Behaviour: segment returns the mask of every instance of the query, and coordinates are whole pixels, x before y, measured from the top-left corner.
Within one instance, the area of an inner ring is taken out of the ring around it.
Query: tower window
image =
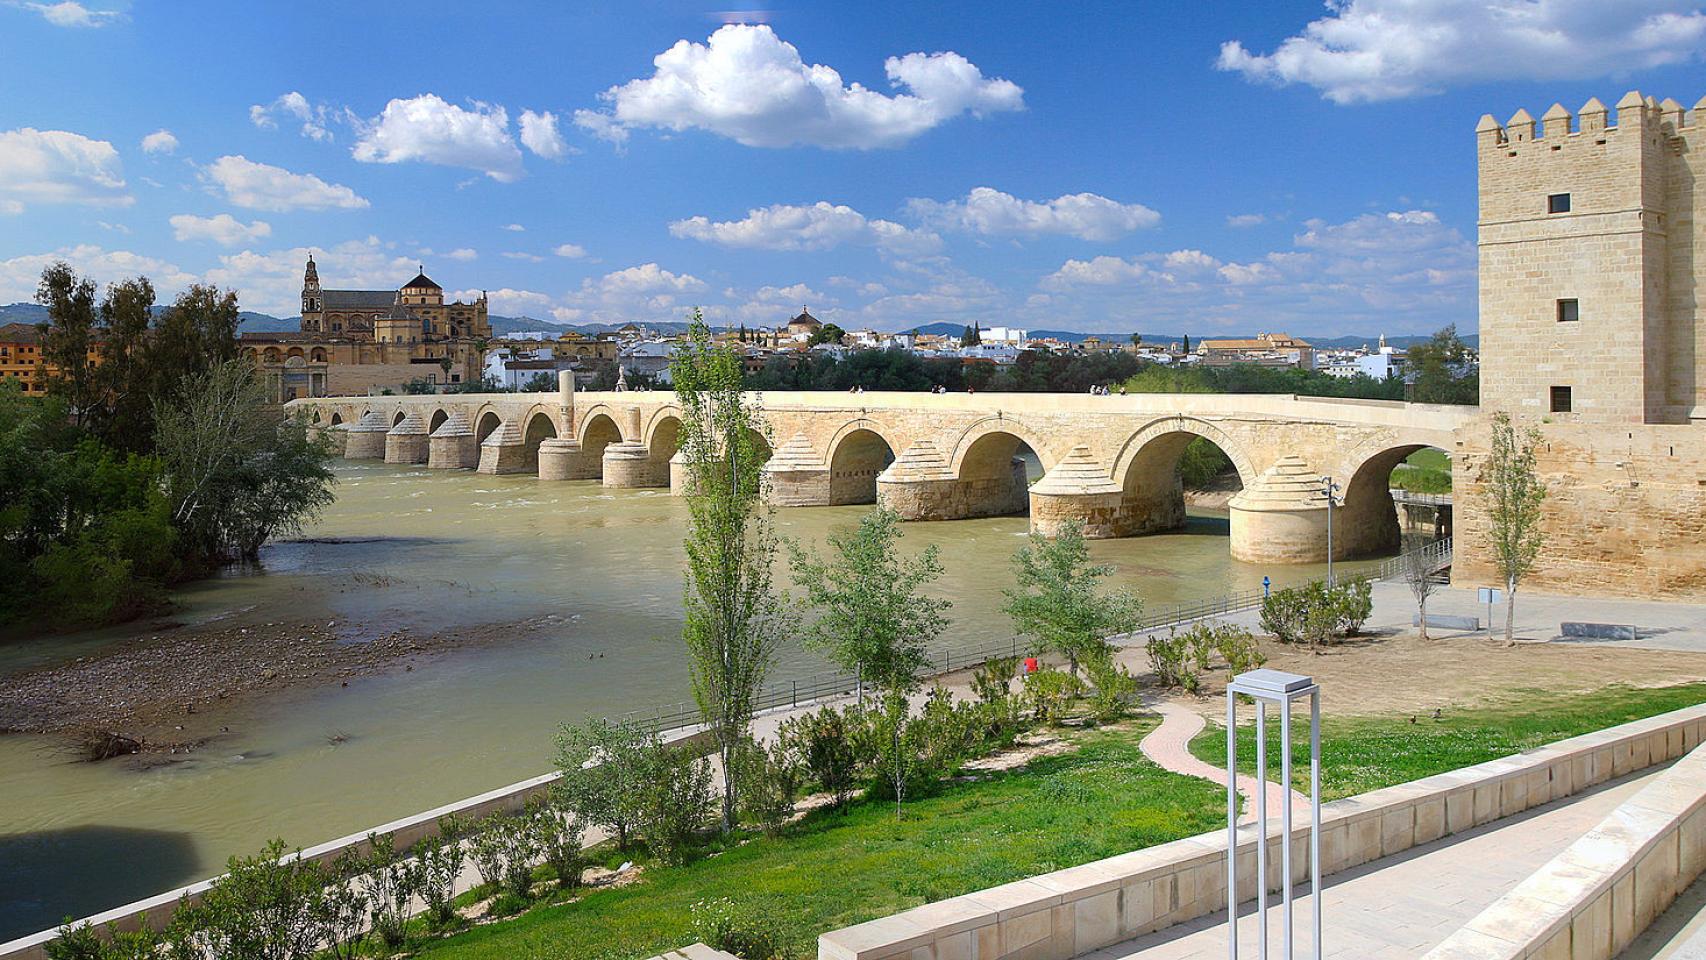
[[[1558,322],[1575,322],[1579,320],[1579,301],[1573,298],[1568,299],[1560,299],[1556,301],[1556,318]]]
[[[1547,209],[1549,214],[1569,213],[1571,209],[1571,195],[1567,193],[1549,195],[1547,199]]]
[[[1555,386],[1550,386],[1550,410],[1554,413],[1568,413],[1572,411],[1572,389],[1568,386]]]

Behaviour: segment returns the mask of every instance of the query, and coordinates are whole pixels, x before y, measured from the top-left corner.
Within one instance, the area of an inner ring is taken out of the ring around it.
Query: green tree
[[[48,384],[49,390],[65,399],[74,422],[82,426],[91,415],[98,398],[100,389],[92,356],[97,344],[96,284],[91,279],[79,278],[67,263],[56,262],[43,271],[36,298],[47,310],[49,321],[42,327],[40,348],[43,361],[55,368],[55,374]]]
[[[555,798],[581,822],[605,827],[614,835],[620,848],[626,849],[645,816],[644,792],[653,775],[656,753],[656,736],[634,724],[595,718],[578,725],[564,725],[557,737],[557,765],[562,775],[554,789]]]
[[[695,696],[702,716],[717,745],[722,774],[721,824],[725,832],[735,826],[739,798],[733,754],[748,737],[756,697],[786,629],[785,615],[771,579],[776,546],[772,509],[764,496],[761,467],[768,450],[763,412],[743,393],[742,358],[731,348],[715,345],[699,311],[694,311],[686,338],[671,362],[672,381],[683,413],[679,441],[687,476],[688,530],[685,543],[687,565],[683,634]]]
[[[255,857],[229,859],[226,872],[213,883],[196,906],[180,906],[209,955],[226,960],[308,960],[320,948],[327,932],[320,913],[329,877],[316,862],[302,859],[299,853],[287,856],[283,841],[273,840]]]
[[[1422,403],[1459,404],[1473,405],[1479,403],[1479,378],[1475,355],[1457,333],[1453,324],[1434,334],[1428,342],[1411,347],[1407,352],[1407,365],[1414,375],[1409,399]]]
[[[974,324],[966,326],[963,331],[959,343],[960,347],[966,347],[981,344],[982,340],[980,327],[974,321]]]
[[[1137,627],[1142,606],[1138,599],[1124,591],[1100,592],[1100,583],[1112,573],[1112,566],[1090,564],[1082,520],[1068,521],[1054,540],[1033,532],[1014,558],[1017,587],[1005,591],[1004,611],[1011,617],[1017,632],[1034,640],[1038,652],[1057,652],[1067,657],[1073,677],[1077,678],[1079,662],[1106,652],[1108,636],[1130,632]]]
[[[1548,490],[1538,475],[1536,451],[1541,440],[1539,431],[1531,427],[1518,431],[1507,413],[1500,412],[1493,415],[1491,448],[1484,475],[1489,513],[1487,534],[1495,566],[1507,587],[1505,641],[1507,645],[1514,643],[1514,614],[1515,596],[1520,583],[1533,567],[1545,542],[1542,507]]]
[[[835,344],[841,344],[845,336],[844,330],[835,323],[826,323],[811,337],[809,343],[813,345],[826,343]]]

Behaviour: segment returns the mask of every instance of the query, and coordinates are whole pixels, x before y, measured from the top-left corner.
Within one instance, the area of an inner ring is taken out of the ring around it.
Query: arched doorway
[[[877,498],[877,477],[896,458],[892,445],[879,434],[867,428],[859,428],[840,436],[830,454],[830,479],[829,504],[838,505],[876,503]]]
[[[1346,557],[1367,557],[1393,554],[1408,545],[1418,545],[1452,534],[1451,463],[1448,451],[1419,443],[1386,448],[1365,459],[1343,486],[1341,507],[1335,521],[1335,554]]]
[[[476,432],[476,439],[478,443],[483,443],[488,436],[501,425],[501,418],[493,411],[488,411],[480,417]]]

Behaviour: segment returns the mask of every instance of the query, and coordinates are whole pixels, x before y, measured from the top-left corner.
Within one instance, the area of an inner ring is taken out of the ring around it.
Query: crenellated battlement
[[[1638,131],[1658,136],[1683,136],[1706,127],[1706,97],[1702,97],[1690,110],[1671,97],[1660,102],[1633,89],[1616,102],[1614,124],[1611,112],[1597,97],[1592,98],[1573,114],[1560,103],[1554,103],[1537,122],[1526,109],[1518,109],[1510,119],[1502,124],[1490,114],[1484,114],[1475,127],[1479,151],[1505,150],[1515,156],[1525,144],[1542,143],[1553,149],[1560,149],[1566,141],[1577,138],[1596,141],[1601,145],[1610,137]]]

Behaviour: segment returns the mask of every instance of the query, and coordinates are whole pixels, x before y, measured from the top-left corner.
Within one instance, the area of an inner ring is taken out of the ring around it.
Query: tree
[[[1419,638],[1424,641],[1428,640],[1426,606],[1429,598],[1438,589],[1432,558],[1425,548],[1419,546],[1401,554],[1400,559],[1403,577],[1418,605]]]
[[[715,345],[699,311],[694,310],[686,337],[671,362],[671,372],[677,398],[683,412],[679,440],[687,475],[689,520],[685,546],[687,564],[683,633],[695,698],[717,747],[722,773],[721,826],[726,831],[735,827],[738,798],[733,755],[748,735],[754,702],[785,629],[785,616],[771,578],[776,545],[772,509],[764,496],[761,468],[767,447],[762,411],[743,393],[742,360],[730,347]]]
[[[580,822],[605,827],[614,834],[619,847],[626,850],[634,833],[643,822],[645,790],[653,775],[657,744],[655,736],[632,723],[593,719],[578,725],[564,725],[556,739],[558,750],[556,763],[562,775],[554,789],[555,796]]]
[[[1505,412],[1493,415],[1491,449],[1484,476],[1488,492],[1489,519],[1488,534],[1495,565],[1505,583],[1506,597],[1505,643],[1514,644],[1514,612],[1515,594],[1522,579],[1533,567],[1545,542],[1542,526],[1542,505],[1548,491],[1538,475],[1536,451],[1541,439],[1539,431],[1532,427],[1519,431]]]
[[[835,323],[826,323],[816,332],[812,336],[809,341],[810,346],[825,343],[836,344],[842,344],[845,334],[844,330]]]
[[[1113,571],[1109,565],[1090,565],[1088,546],[1080,519],[1066,522],[1054,540],[1033,532],[1014,557],[1017,588],[1004,591],[1007,600],[1002,609],[1011,617],[1018,632],[1033,639],[1039,652],[1057,652],[1067,656],[1073,677],[1077,678],[1079,662],[1107,651],[1107,637],[1135,630],[1142,609],[1139,599],[1123,591],[1100,593],[1097,586]]]
[[[982,342],[980,329],[974,320],[974,324],[964,328],[959,344],[962,347],[978,345]]]
[[[1184,335],[1182,339],[1182,353],[1189,355],[1191,352],[1191,342],[1188,335]]]
[[[1407,355],[1407,363],[1414,376],[1409,399],[1421,403],[1466,404],[1472,405],[1479,402],[1479,379],[1475,355],[1458,335],[1453,324],[1439,331],[1427,342],[1410,348]]]
[[[1142,344],[1143,340],[1141,333],[1132,333],[1129,338],[1130,343],[1134,346],[1138,346]]]
[[[43,361],[55,369],[55,376],[48,384],[50,391],[64,397],[75,423],[82,426],[89,417],[99,395],[95,364],[90,358],[97,345],[96,288],[93,280],[77,277],[68,264],[56,262],[43,271],[36,298],[37,302],[47,308],[48,322],[42,327],[41,354]]]

